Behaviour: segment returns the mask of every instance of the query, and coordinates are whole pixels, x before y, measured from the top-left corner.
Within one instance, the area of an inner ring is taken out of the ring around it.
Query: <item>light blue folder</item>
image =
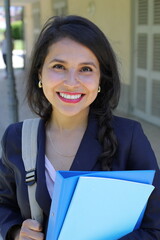
[[[141,221],[145,210],[146,204],[150,195],[154,188],[151,184],[154,177],[155,171],[149,170],[144,171],[129,171],[95,172],[83,172],[61,171],[57,172],[56,181],[54,186],[54,190],[50,213],[47,235],[47,240],[102,240],[115,240],[127,234],[140,226]]]

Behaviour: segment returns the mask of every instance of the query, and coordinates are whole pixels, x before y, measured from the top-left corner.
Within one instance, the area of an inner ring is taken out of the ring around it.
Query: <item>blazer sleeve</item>
[[[119,239],[122,240],[139,240],[143,239],[148,240],[156,240],[160,239],[160,173],[156,159],[151,147],[151,146],[147,138],[143,132],[141,125],[139,123],[135,122],[134,126],[134,130],[133,130],[131,143],[130,147],[129,156],[127,163],[127,169],[132,170],[156,170],[155,176],[154,179],[153,184],[155,188],[150,197],[148,201],[146,210],[140,228],[121,238]]]
[[[20,225],[23,221],[18,204],[16,194],[16,186],[14,173],[7,158],[7,152],[6,148],[8,148],[9,146],[6,147],[8,138],[8,132],[9,130],[7,129],[3,137],[2,142],[2,156],[0,160],[0,231],[3,238],[3,239],[7,239],[6,237],[8,232],[11,228],[12,227],[16,225]]]

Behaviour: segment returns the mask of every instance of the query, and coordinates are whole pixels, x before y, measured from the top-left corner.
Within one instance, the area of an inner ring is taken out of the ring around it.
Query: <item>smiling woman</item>
[[[38,239],[45,239],[49,213],[55,180],[56,170],[89,171],[157,170],[153,184],[155,188],[148,202],[140,228],[121,238],[121,240],[146,239],[151,240],[160,239],[160,177],[158,165],[151,147],[138,122],[112,115],[118,103],[120,91],[120,82],[115,55],[105,35],[96,25],[87,19],[77,16],[67,16],[65,17],[53,17],[49,19],[42,30],[34,48],[27,85],[27,96],[30,107],[41,119],[38,130],[37,144],[38,148],[36,167],[36,178],[37,184],[36,199],[43,212],[44,220],[42,226],[37,220],[32,220],[25,181],[25,171],[21,153],[21,143],[22,123],[17,123],[8,127],[4,135],[2,142],[3,153],[0,163],[0,227],[4,239]]]
[[[52,106],[53,111],[52,114],[52,119],[57,119],[55,115],[57,112],[61,113],[60,121],[68,116],[74,116],[79,118],[84,119],[84,113],[88,117],[89,108],[90,104],[94,101],[97,96],[98,92],[98,87],[100,83],[100,72],[99,63],[95,55],[87,48],[81,44],[66,37],[54,43],[50,47],[42,68],[39,76],[41,80],[42,84],[42,88],[45,96]]]

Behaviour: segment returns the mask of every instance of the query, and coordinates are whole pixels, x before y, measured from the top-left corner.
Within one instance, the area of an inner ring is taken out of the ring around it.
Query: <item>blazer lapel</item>
[[[74,160],[70,169],[70,170],[75,171],[89,171],[93,170],[95,165],[96,165],[97,159],[101,153],[102,151],[102,147],[99,142],[98,143],[97,136],[98,127],[97,120],[93,117],[95,116],[90,116],[87,128],[85,133],[82,139],[81,143]]]

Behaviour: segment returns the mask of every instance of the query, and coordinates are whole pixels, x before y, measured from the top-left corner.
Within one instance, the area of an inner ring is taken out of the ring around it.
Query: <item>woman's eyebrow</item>
[[[93,62],[83,62],[79,64],[82,65],[90,65],[96,68],[97,68],[96,64]]]
[[[64,63],[67,63],[67,61],[61,59],[55,58],[51,60],[50,63],[57,62],[66,64]],[[97,68],[96,64],[93,62],[89,62],[91,61],[87,62],[82,62],[78,64],[81,65],[89,65],[94,67]]]
[[[61,59],[60,59],[55,58],[51,60],[50,63],[55,62],[65,63],[67,62]]]

